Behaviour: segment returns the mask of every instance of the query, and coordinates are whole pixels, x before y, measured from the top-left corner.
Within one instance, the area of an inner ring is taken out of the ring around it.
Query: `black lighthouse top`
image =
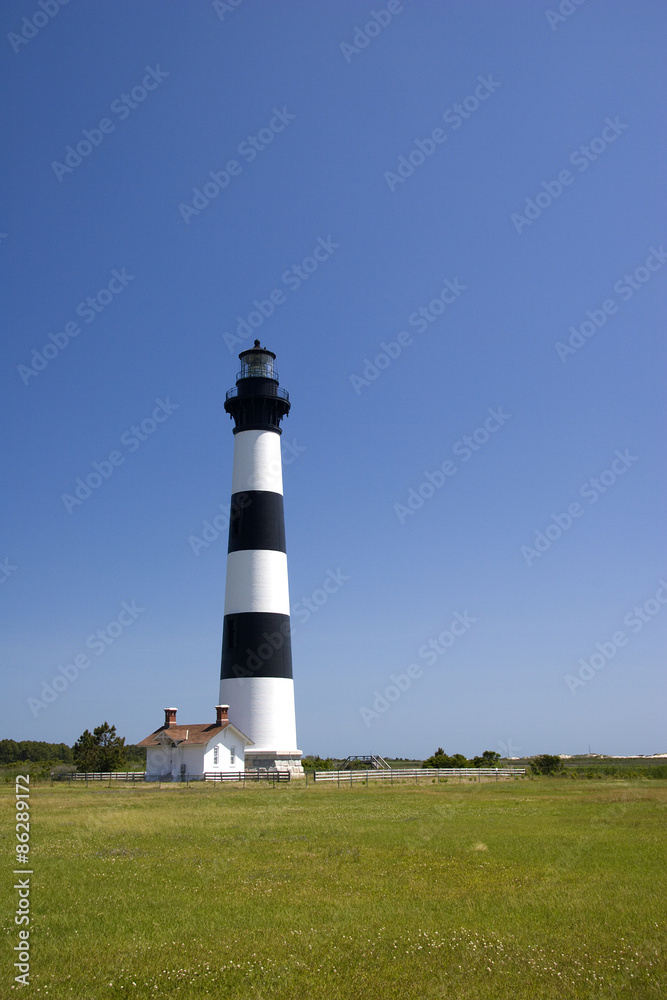
[[[241,369],[237,375],[236,386],[226,393],[225,409],[235,421],[234,433],[247,430],[270,430],[281,434],[280,420],[290,412],[289,394],[278,385],[278,374],[274,368],[275,354],[260,346],[260,340],[255,340],[253,347],[240,353]]]

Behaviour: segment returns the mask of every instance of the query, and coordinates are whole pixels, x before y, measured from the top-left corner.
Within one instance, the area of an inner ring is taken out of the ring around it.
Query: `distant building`
[[[177,708],[165,708],[165,723],[138,744],[147,749],[146,780],[180,781],[186,779],[203,779],[205,773],[241,771],[245,769],[245,750],[253,741],[228,720],[228,705],[218,705],[216,709],[216,722],[212,723],[181,725],[176,723]]]

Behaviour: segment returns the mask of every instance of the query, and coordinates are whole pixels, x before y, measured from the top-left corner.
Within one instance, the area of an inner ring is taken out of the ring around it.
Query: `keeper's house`
[[[243,771],[245,767],[245,748],[254,742],[228,720],[228,705],[216,706],[216,722],[209,724],[177,725],[176,720],[177,708],[165,708],[165,724],[143,740],[138,745],[147,748],[146,780],[174,781],[202,779],[206,773]]]

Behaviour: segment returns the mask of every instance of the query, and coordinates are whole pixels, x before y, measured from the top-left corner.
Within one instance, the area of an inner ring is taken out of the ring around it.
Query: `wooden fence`
[[[272,781],[275,786],[275,782],[289,782],[291,779],[291,772],[286,770],[267,771],[249,770],[244,771],[228,772],[206,772],[204,775],[205,780],[224,782],[233,781],[237,781],[241,782],[245,785],[246,781]]]
[[[145,771],[139,772],[76,772],[54,773],[51,776],[53,780],[73,782],[71,781],[128,781],[132,782],[145,780]]]
[[[430,781],[434,778],[465,778],[479,780],[494,780],[513,779],[525,774],[525,768],[427,768],[411,769],[403,768],[356,771],[316,771],[313,775],[315,781],[335,781],[339,785],[351,784],[356,781],[363,781],[368,784],[369,779],[384,781],[392,784],[400,781],[413,780],[418,784],[420,777]]]
[[[174,782],[215,781],[223,782],[234,781],[242,782],[245,786],[246,781],[267,781],[275,783],[290,781],[291,775],[289,771],[235,771],[231,772],[207,772],[203,774],[191,775],[185,774],[177,778]],[[143,772],[88,772],[56,773],[52,774],[52,780],[83,782],[145,782],[172,783],[171,777],[148,776]]]

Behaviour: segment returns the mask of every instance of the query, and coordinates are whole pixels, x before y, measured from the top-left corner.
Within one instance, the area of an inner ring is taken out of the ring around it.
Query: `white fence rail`
[[[265,781],[274,782],[289,782],[291,779],[291,772],[275,770],[271,771],[245,770],[244,771],[226,772],[204,772],[204,779],[208,781],[228,782],[233,781],[241,782],[245,785],[246,780],[252,782]]]
[[[139,772],[66,772],[58,773],[54,772],[52,776],[54,780],[69,781],[131,781],[143,781],[145,778],[145,771]]]
[[[399,768],[387,770],[341,771],[314,771],[314,781],[336,781],[339,785],[356,781],[380,780],[387,781],[391,783],[413,779],[418,783],[420,777],[427,778],[448,778],[452,777],[497,780],[512,779],[525,774],[525,768],[419,768],[407,769]]]
[[[220,772],[208,772],[193,775],[189,774],[180,775],[174,780],[171,775],[146,775],[146,772],[68,772],[52,775],[53,780],[82,782],[147,782],[166,783],[177,782],[210,781],[227,782],[231,781],[242,782],[245,786],[246,782],[268,781],[273,783],[290,781],[291,775],[289,771],[272,771],[264,772],[250,770],[246,771]]]

